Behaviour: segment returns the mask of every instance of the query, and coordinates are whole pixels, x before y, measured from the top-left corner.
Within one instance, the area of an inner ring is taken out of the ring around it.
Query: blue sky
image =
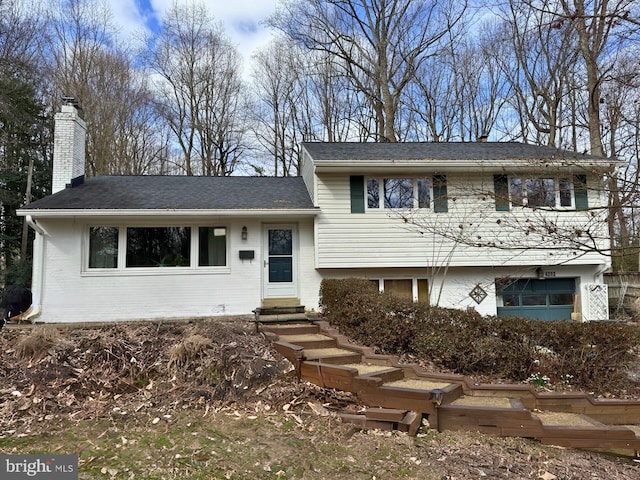
[[[216,21],[223,23],[227,35],[236,46],[247,64],[253,52],[258,48],[265,46],[271,38],[271,33],[260,23],[275,11],[278,0],[204,0],[200,2],[205,4]],[[173,4],[176,0],[108,0],[116,23],[120,26],[121,34],[125,40],[132,38],[141,31],[151,32],[159,26],[165,13]],[[177,0],[179,4],[191,4],[194,0]]]

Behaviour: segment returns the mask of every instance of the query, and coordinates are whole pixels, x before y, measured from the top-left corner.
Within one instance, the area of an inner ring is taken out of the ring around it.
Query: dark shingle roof
[[[311,142],[302,144],[315,161],[332,160],[405,160],[521,160],[572,159],[597,159],[602,157],[597,157],[550,147],[510,142],[446,142],[436,143],[432,142],[382,143],[365,143],[351,142],[341,143]]]
[[[68,188],[53,195],[29,204],[23,210],[39,210],[60,209],[167,210],[278,209],[314,209],[313,203],[301,177],[206,177],[184,176],[98,176],[87,180],[82,184],[73,188]]]

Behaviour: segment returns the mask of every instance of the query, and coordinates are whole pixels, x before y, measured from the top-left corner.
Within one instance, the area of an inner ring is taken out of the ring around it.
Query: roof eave
[[[30,209],[26,207],[17,211],[17,216],[25,216],[30,215],[35,218],[58,218],[81,217],[162,217],[170,216],[191,217],[213,216],[220,217],[264,217],[281,216],[312,217],[319,214],[320,208],[276,209],[192,209],[188,210],[174,209]]]
[[[431,160],[427,159],[421,160],[351,160],[322,160],[314,161],[315,168],[317,173],[339,173],[363,171],[374,173],[379,172],[388,172],[391,167],[395,172],[442,171],[452,172],[509,171],[530,171],[537,168],[560,168],[565,169],[574,167],[582,170],[587,169],[595,169],[604,171],[626,164],[622,161],[607,159],[591,159],[587,160],[575,159],[565,159],[559,160],[555,159],[509,160]]]

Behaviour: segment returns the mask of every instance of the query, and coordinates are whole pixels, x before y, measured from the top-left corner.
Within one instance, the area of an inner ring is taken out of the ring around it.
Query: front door
[[[297,277],[297,230],[295,225],[267,225],[264,229],[264,251],[263,255],[264,261],[263,270],[264,298],[290,298],[298,296]]]

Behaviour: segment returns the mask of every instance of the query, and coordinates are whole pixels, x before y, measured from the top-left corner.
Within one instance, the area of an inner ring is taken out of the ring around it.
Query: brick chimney
[[[63,104],[60,112],[55,115],[54,138],[53,170],[52,193],[56,193],[68,187],[72,187],[83,183],[85,172],[85,147],[86,125],[80,114],[80,110],[75,99],[68,97],[63,97]]]

